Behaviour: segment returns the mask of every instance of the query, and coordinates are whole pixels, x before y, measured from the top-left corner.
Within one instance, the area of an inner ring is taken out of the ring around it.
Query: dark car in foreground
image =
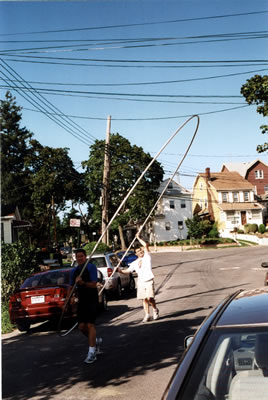
[[[186,342],[190,343],[185,351],[173,376],[162,398],[168,400],[268,400],[268,287],[258,289],[238,291],[226,299],[217,307],[211,313],[202,324],[193,337],[186,338]]]
[[[15,324],[20,331],[25,331],[29,330],[31,324],[48,320],[59,320],[66,299],[71,290],[71,286],[69,282],[72,268],[63,268],[37,273],[32,275],[24,281],[22,285],[11,296],[9,302],[9,314],[11,323]],[[102,273],[98,270],[98,277],[99,305],[100,309],[107,310],[107,294],[106,290],[101,291],[104,280]],[[75,291],[65,311],[64,318],[75,319],[76,316],[77,304],[76,292]]]

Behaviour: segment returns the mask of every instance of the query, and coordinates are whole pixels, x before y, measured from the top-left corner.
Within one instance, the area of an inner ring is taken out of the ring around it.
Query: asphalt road
[[[132,295],[126,295],[120,300],[110,301],[108,312],[101,315],[98,321],[98,335],[103,338],[103,352],[94,364],[88,365],[82,363],[87,351],[87,340],[76,330],[64,338],[58,336],[53,325],[46,323],[33,327],[29,333],[21,333],[15,330],[12,334],[2,335],[2,398],[10,400],[53,400],[112,400],[155,400],[160,399],[182,353],[184,337],[194,332],[215,305],[229,294],[240,288],[251,288],[263,285],[265,270],[260,267],[262,261],[268,261],[268,247],[234,248],[185,252],[153,253],[153,268],[156,279],[157,303],[160,310],[160,320],[142,324],[143,312],[140,302]]]

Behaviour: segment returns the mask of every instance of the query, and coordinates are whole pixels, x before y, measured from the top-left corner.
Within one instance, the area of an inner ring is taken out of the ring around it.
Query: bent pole
[[[112,223],[120,211],[143,177],[152,165],[162,152],[178,133],[183,129],[185,125],[189,123],[192,119],[197,118],[197,123],[196,128],[189,145],[184,155],[178,165],[175,171],[162,192],[150,213],[141,227],[138,233],[140,233],[148,219],[162,197],[169,183],[177,172],[188,153],[196,135],[199,127],[200,119],[199,115],[195,114],[197,115],[193,115],[184,122],[169,138],[164,144],[155,156],[149,163],[125,197],[111,219],[105,229],[96,243],[85,264],[81,271],[79,276],[81,276],[90,261],[98,246],[101,241]],[[72,295],[76,287],[76,283],[75,283],[66,299],[61,315],[59,322],[58,329],[60,336],[65,336],[75,328],[73,327],[63,334],[61,334],[61,327],[65,311]],[[124,258],[124,255],[123,257],[115,268],[112,274],[109,278],[110,280]],[[135,240],[135,237],[130,245],[128,249],[131,247]],[[99,294],[104,290],[105,286],[104,285]]]

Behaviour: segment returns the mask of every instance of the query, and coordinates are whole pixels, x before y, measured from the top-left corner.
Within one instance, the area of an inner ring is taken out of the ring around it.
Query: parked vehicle
[[[104,279],[105,289],[110,292],[115,293],[119,298],[122,294],[122,289],[131,291],[135,291],[135,280],[132,274],[124,274],[116,272],[113,274],[115,268],[120,260],[115,253],[106,253],[104,254],[94,254],[92,257],[91,262],[96,265],[97,269],[101,271],[103,275]],[[123,264],[119,266],[122,268],[127,267],[123,260]]]
[[[65,246],[60,248],[60,252],[63,258],[68,258],[66,257],[70,254],[72,254],[72,247],[70,246]]]
[[[19,331],[25,331],[29,330],[31,324],[48,320],[58,320],[61,314],[66,299],[71,290],[71,286],[69,282],[72,268],[60,268],[62,269],[50,270],[32,275],[24,281],[20,288],[16,290],[10,298],[9,305],[9,314],[11,323],[16,324]],[[104,280],[102,273],[98,270],[98,276],[99,304],[100,310],[108,310],[107,299],[107,294],[106,290],[100,291],[103,286]],[[76,318],[77,300],[75,291],[69,303],[63,318]]]
[[[130,264],[138,258],[135,253],[136,252],[129,250],[131,251],[126,252],[124,251],[120,251],[115,254],[121,259],[122,259],[124,255],[124,257],[123,261],[128,265]]]
[[[265,286],[268,286],[268,272],[266,272],[264,283]]]
[[[178,366],[162,398],[169,400],[237,400],[241,399],[254,400],[267,400],[268,390],[268,287],[258,289],[238,291],[218,305],[202,324],[194,336],[186,338],[185,343],[189,345],[181,358]]]

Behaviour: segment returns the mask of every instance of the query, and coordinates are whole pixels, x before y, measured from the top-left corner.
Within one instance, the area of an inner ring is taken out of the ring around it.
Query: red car
[[[72,268],[50,270],[35,274],[26,279],[19,289],[18,288],[10,298],[9,305],[9,314],[11,323],[15,324],[20,331],[28,331],[31,324],[48,320],[59,320],[66,299],[71,289],[69,282],[70,273]],[[76,318],[76,305],[77,299],[74,294],[69,303],[65,312],[65,318]],[[107,299],[106,292],[104,289],[99,296],[99,301],[100,309],[107,310]],[[103,277],[100,271],[98,271],[98,291],[102,288]]]

